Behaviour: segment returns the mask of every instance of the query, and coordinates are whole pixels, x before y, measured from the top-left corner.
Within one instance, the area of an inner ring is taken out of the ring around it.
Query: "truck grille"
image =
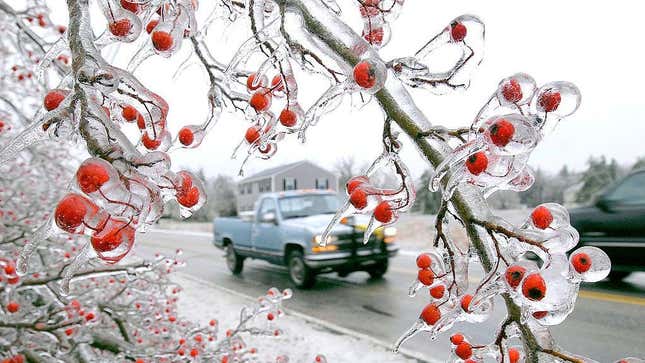
[[[380,245],[374,235],[371,236],[367,244],[362,244],[363,235],[363,231],[358,231],[353,234],[348,234],[338,235],[338,240],[334,243],[338,245],[338,251],[345,251],[349,250],[366,251],[372,250],[376,252],[380,249]]]

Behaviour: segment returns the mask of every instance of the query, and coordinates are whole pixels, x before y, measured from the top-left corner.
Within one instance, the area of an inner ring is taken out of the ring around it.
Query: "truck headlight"
[[[338,248],[338,246],[333,244],[329,244],[323,247],[323,246],[314,245],[312,248],[312,253],[329,252],[336,251]]]
[[[326,244],[328,245],[338,240],[338,237],[336,236],[331,235],[327,237],[327,238]],[[313,237],[313,243],[316,245],[320,245],[322,241],[322,237],[321,235],[317,235]]]
[[[385,227],[383,233],[385,237],[392,237],[396,236],[397,233],[397,229],[394,227]]]

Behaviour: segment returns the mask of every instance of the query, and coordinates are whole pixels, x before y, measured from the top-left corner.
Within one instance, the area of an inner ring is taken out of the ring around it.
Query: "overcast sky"
[[[468,91],[458,94],[435,96],[423,90],[412,91],[416,101],[432,122],[450,127],[467,126],[501,79],[518,71],[529,73],[541,84],[554,80],[567,80],[575,83],[582,91],[582,105],[576,114],[560,123],[557,129],[540,144],[531,157],[530,165],[555,172],[565,164],[576,170],[582,170],[590,155],[605,155],[624,164],[633,163],[638,156],[645,156],[645,111],[642,88],[645,83],[643,48],[642,10],[639,1],[603,2],[547,0],[535,1],[485,1],[477,0],[443,1],[407,0],[400,17],[394,22],[392,41],[382,52],[384,60],[413,54],[422,44],[439,31],[454,17],[466,13],[478,15],[486,24],[486,51],[484,60]],[[247,174],[287,162],[308,159],[330,169],[338,158],[352,155],[361,163],[370,162],[380,151],[381,113],[375,103],[360,111],[352,111],[346,102],[338,111],[323,118],[318,125],[310,129],[307,143],[302,145],[293,137],[280,144],[278,154],[270,161],[255,159],[248,164]],[[206,115],[206,78],[197,65],[191,68],[175,81],[171,80],[173,66],[184,59],[179,54],[170,60],[154,59],[146,62],[136,74],[144,84],[167,99],[171,106],[169,126],[174,134],[182,125],[201,123]],[[174,166],[188,166],[192,169],[203,168],[208,175],[225,174],[236,175],[241,161],[230,159],[230,154],[249,124],[240,117],[229,115],[221,119],[201,146],[195,150],[181,150],[173,154]],[[427,167],[409,142],[405,140],[404,158],[416,177]],[[308,81],[300,86],[305,99],[315,97],[324,90],[325,83]],[[225,61],[230,52],[220,42],[212,48],[215,56]],[[358,16],[350,19],[358,30]],[[239,39],[231,37],[231,48],[237,44]],[[123,63],[124,50],[116,61]]]

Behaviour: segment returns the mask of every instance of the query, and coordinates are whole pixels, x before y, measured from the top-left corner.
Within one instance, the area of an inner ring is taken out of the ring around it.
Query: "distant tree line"
[[[619,165],[613,157],[609,162],[605,156],[595,157],[591,156],[588,161],[586,170],[579,172],[571,172],[567,166],[563,166],[558,173],[552,174],[538,168],[535,172],[535,182],[532,188],[524,192],[519,193],[504,191],[496,192],[487,202],[495,209],[508,209],[519,208],[523,206],[533,206],[547,201],[571,205],[577,205],[590,203],[604,190],[616,181],[632,171],[645,168],[645,157],[641,157],[631,166]],[[431,193],[427,187],[433,174],[431,170],[426,170],[418,180],[416,211],[421,213],[432,214],[436,213],[440,204],[439,193]]]

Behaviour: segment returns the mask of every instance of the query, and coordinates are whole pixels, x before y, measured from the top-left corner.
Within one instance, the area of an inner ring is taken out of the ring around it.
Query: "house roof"
[[[261,171],[257,173],[241,179],[238,183],[241,183],[269,177],[285,171],[300,165],[306,164],[310,164],[314,165],[320,169],[327,170],[307,160],[301,160],[301,161],[285,164],[275,167],[266,169]]]

